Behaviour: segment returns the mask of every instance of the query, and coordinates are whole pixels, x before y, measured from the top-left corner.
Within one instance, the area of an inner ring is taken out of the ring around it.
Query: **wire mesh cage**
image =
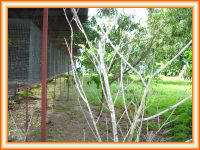
[[[16,88],[17,85],[28,85],[37,83],[41,81],[41,63],[42,41],[42,34],[40,29],[36,26],[33,23],[30,19],[9,19],[8,24],[8,37],[9,41],[8,50],[8,77],[10,88],[8,89]],[[50,78],[56,75],[66,72],[68,67],[67,66],[68,59],[67,52],[59,49],[55,46],[53,42],[49,38],[47,49],[47,78]]]
[[[40,132],[39,128],[42,128],[42,131],[46,131],[42,126],[42,121],[45,126],[51,122],[51,118],[59,107],[67,100],[72,100],[75,94],[70,91],[75,91],[75,87],[73,85],[73,79],[70,73],[71,68],[69,56],[66,46],[65,39],[68,41],[70,38],[71,31],[67,22],[62,8],[52,8],[48,9],[48,21],[45,21],[42,8],[9,8],[8,11],[8,112],[8,142],[16,141],[19,142],[30,141],[34,142],[41,141]],[[87,18],[87,9],[84,8],[80,10],[79,16],[84,22]],[[47,39],[47,43],[44,39],[42,34],[48,30]],[[71,19],[73,16],[69,8],[65,10]],[[42,44],[47,44],[47,51],[44,48],[42,51]],[[46,76],[44,75],[42,81],[42,71],[46,70]],[[45,31],[43,29],[43,22],[48,23],[48,27],[44,25]],[[47,111],[47,117],[43,112]],[[41,54],[45,51],[46,56]],[[77,49],[73,48],[75,54]],[[48,131],[52,128],[47,127]],[[49,121],[45,119],[50,117]],[[76,28],[74,23],[73,28]]]

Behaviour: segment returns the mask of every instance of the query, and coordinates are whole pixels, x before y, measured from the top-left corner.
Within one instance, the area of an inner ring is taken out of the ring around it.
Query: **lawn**
[[[147,98],[147,107],[145,110],[145,117],[153,115],[165,109],[192,94],[192,81],[188,80],[181,80],[177,77],[169,77],[161,76],[154,80],[151,85]],[[163,135],[171,141],[183,141],[191,138],[192,134],[192,101],[190,100],[185,103],[179,106],[173,113],[169,119],[168,117],[172,112],[172,110],[160,116],[159,120],[159,124],[154,121],[148,123],[149,127],[148,128],[156,131],[167,120],[168,123],[162,128]],[[130,84],[123,85],[128,87],[125,90],[125,98],[128,104],[132,99],[135,103],[139,103],[143,92],[143,88],[138,80],[133,81],[128,78],[126,82]],[[95,105],[100,105],[101,91],[94,82],[87,84],[90,79],[90,75],[84,75],[84,88],[89,101]],[[111,87],[112,97],[113,95],[113,101],[115,101],[117,109],[123,109],[124,107],[123,101],[121,92],[119,93],[117,99],[116,97],[119,87],[118,83],[113,83]],[[159,118],[156,118],[156,122],[157,120]]]

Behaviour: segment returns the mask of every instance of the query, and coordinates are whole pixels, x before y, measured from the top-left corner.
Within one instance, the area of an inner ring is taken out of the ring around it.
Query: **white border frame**
[[[198,68],[198,59],[199,53],[198,55],[199,45],[198,46],[199,38],[199,29],[198,18],[199,20],[198,7],[198,2],[2,2],[2,10],[1,14],[2,20],[2,33],[1,37],[2,41],[2,59],[1,57],[2,65],[2,98],[1,96],[2,104],[2,109],[1,107],[2,115],[2,138],[1,136],[2,144],[2,148],[50,148],[48,149],[55,148],[112,148],[116,148],[114,149],[121,148],[151,148],[179,148],[183,149],[188,148],[198,148],[199,137],[198,132],[199,134],[198,127],[198,108],[199,104],[198,99],[198,83],[199,83],[198,79],[199,75]],[[193,7],[193,15],[194,19],[193,26],[194,27],[193,32],[193,73],[193,103],[193,109],[194,113],[193,120],[194,118],[193,130],[193,134],[194,139],[193,140],[193,144],[186,143],[180,144],[174,143],[166,144],[160,143],[162,144],[147,143],[121,144],[107,144],[103,143],[97,144],[81,144],[77,143],[73,144],[69,143],[58,143],[47,144],[43,143],[39,144],[26,143],[20,144],[21,143],[13,144],[9,144],[5,141],[7,141],[7,135],[6,114],[7,92],[5,87],[7,87],[6,78],[6,72],[7,68],[6,63],[7,55],[6,50],[7,52],[7,38],[5,38],[7,33],[6,20],[6,11],[7,7],[14,7],[12,6],[20,7],[24,7],[29,6],[34,7],[47,7],[45,6],[52,7],[81,7],[79,6],[91,8],[92,7],[148,7],[184,7],[189,6]]]

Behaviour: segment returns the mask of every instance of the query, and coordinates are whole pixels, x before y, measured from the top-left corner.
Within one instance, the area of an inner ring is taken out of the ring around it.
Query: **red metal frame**
[[[44,8],[43,11],[43,23],[42,40],[42,93],[41,110],[41,142],[45,142],[46,140],[46,118],[47,110],[46,106],[47,102],[46,91],[46,72],[47,68],[46,70],[47,52],[47,44],[48,28],[48,8]]]

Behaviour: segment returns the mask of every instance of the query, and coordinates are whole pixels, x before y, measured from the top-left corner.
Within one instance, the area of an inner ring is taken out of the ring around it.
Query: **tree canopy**
[[[119,12],[116,8],[102,8],[98,9],[98,13],[86,22],[84,25],[85,32],[87,33],[89,41],[92,41],[93,49],[89,48],[84,37],[83,33],[78,33],[74,36],[75,38],[75,43],[80,43],[85,45],[82,49],[82,53],[79,59],[82,65],[88,69],[85,71],[89,71],[96,72],[94,65],[90,61],[87,54],[90,51],[96,51],[98,48],[98,43],[101,35],[97,32],[101,30],[100,25],[102,26],[105,33],[109,30],[111,31],[108,35],[113,44],[119,47],[121,53],[125,54],[127,60],[132,66],[137,68],[139,64],[145,62],[146,65],[150,65],[152,62],[152,57],[154,54],[156,63],[158,67],[165,63],[175,55],[179,49],[183,47],[192,37],[192,8],[148,8],[148,15],[147,26],[142,26],[138,23],[134,21],[134,15],[127,14],[123,12]],[[109,42],[105,42],[105,50],[104,54],[106,59],[106,64],[109,71],[108,74],[113,74],[113,78],[110,80],[111,82],[117,79],[118,77],[120,65],[119,56],[115,52]],[[187,60],[189,63],[188,75],[191,76],[192,68],[192,48],[188,48],[176,61],[173,65],[168,68],[164,73],[166,75],[178,75],[178,74]],[[130,68],[126,67],[125,72],[129,73]],[[113,25],[114,19],[115,21]]]
[[[160,34],[159,34],[154,42],[154,47],[156,50],[156,59],[162,63],[170,59],[173,55],[177,53],[177,49],[179,49],[185,45],[191,38],[192,40],[192,9],[190,8],[159,8],[155,9],[149,8],[151,9],[148,9],[149,14],[148,21],[148,28],[149,32],[153,32],[158,28],[162,28]],[[192,48],[190,47],[179,57],[174,64],[170,66],[170,68],[165,71],[165,75],[178,75],[178,74],[187,60],[190,66],[188,70],[188,73],[191,78],[192,64]]]

